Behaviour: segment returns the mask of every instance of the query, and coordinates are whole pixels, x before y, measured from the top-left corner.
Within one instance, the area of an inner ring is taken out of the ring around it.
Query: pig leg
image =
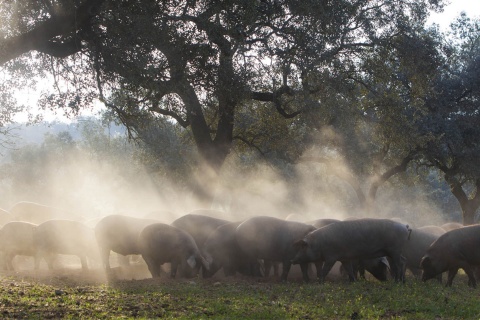
[[[356,279],[353,268],[353,266],[352,262],[346,261],[342,261],[342,265],[345,269],[347,272],[349,279],[350,282],[354,282]]]
[[[332,268],[336,261],[337,260],[326,260],[323,265],[321,272],[321,274],[319,278],[319,282],[322,283],[324,282],[326,277]]]
[[[172,279],[175,278],[179,264],[179,262],[177,261],[172,261],[171,264],[171,277]]]
[[[269,277],[270,271],[272,267],[273,263],[273,262],[268,260],[264,260],[264,275],[265,277]]]
[[[143,255],[143,259],[144,259],[153,278],[159,277],[160,275],[156,268],[154,259],[145,255]]]
[[[396,253],[391,255],[392,263],[391,265],[392,271],[394,275],[395,282],[399,282],[400,281],[404,282],[404,273],[405,267],[404,269],[406,259],[402,256],[401,255],[401,254]]]
[[[279,263],[277,262],[273,262],[272,264],[274,273],[274,277],[278,277],[279,273]]]
[[[282,282],[286,282],[287,278],[289,272],[291,267],[291,263],[290,260],[284,260],[283,263],[283,268],[282,272],[281,279]]]
[[[446,285],[447,287],[451,287],[453,282],[453,280],[458,271],[458,268],[452,268],[448,270],[448,277]]]
[[[49,271],[54,269],[53,265],[54,263],[54,259],[53,255],[49,254],[45,254],[44,257],[45,260],[48,266]]]
[[[14,271],[13,262],[13,260],[14,258],[16,256],[10,253],[8,254],[7,254],[5,258],[6,258],[6,266],[8,271]]]
[[[468,277],[468,286],[475,288],[476,288],[476,281],[473,270],[470,266],[463,266],[462,269],[464,270]]]
[[[319,280],[321,276],[321,272],[323,265],[323,261],[316,261],[318,262],[314,262],[316,268],[317,274],[317,280]]]
[[[88,266],[86,256],[82,255],[79,255],[81,256],[77,256],[80,258],[81,264],[83,270],[88,270]]]
[[[351,263],[352,265],[352,269],[354,277],[358,274],[362,279],[366,279],[365,274],[365,270],[364,261],[362,260],[358,260],[356,268],[356,270],[353,270],[353,263]]]
[[[35,256],[34,257],[34,270],[39,270],[40,262],[40,261],[39,257]]]
[[[110,255],[110,249],[103,247],[100,250],[101,259],[106,270],[109,271],[110,271],[110,263],[109,259]]]
[[[309,269],[309,264],[307,263],[304,263],[300,264],[300,265],[303,277],[304,282],[308,283],[309,281],[309,277],[308,273]]]

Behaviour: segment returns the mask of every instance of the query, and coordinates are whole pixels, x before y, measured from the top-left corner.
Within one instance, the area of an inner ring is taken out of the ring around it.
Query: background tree
[[[146,123],[156,123],[156,118],[171,117],[190,132],[199,152],[215,173],[219,172],[232,147],[234,139],[251,144],[251,136],[241,137],[242,129],[235,132],[238,110],[252,110],[254,115],[267,115],[272,111],[287,119],[296,118],[310,108],[322,109],[326,102],[318,99],[324,89],[335,87],[325,84],[326,75],[350,74],[354,79],[354,72],[364,72],[357,68],[358,58],[395,45],[399,40],[409,36],[410,29],[424,22],[429,5],[438,6],[438,2],[405,2],[381,1],[373,3],[369,1],[314,2],[282,1],[228,1],[219,3],[201,2],[178,2],[138,1],[102,2],[90,9],[84,24],[68,27],[66,32],[48,38],[47,43],[64,47],[76,40],[75,48],[83,51],[70,50],[68,54],[79,52],[68,59],[56,60],[44,55],[34,62],[50,68],[54,73],[58,94],[44,97],[44,105],[62,106],[75,110],[89,104],[96,95],[95,86],[99,89],[101,98],[138,136],[148,137],[141,130],[153,130]],[[69,6],[58,1],[56,12],[48,2],[36,5],[28,4],[28,15],[22,11],[22,29],[14,29],[14,35],[25,35],[61,12],[78,12],[83,5],[88,6],[90,2],[86,1],[78,6]],[[301,121],[289,121],[275,127],[281,132],[304,138]],[[285,158],[295,159],[304,145],[303,140],[287,153],[276,153]],[[265,116],[265,120],[280,124],[279,118]],[[339,77],[336,86],[350,85],[341,82],[350,78]],[[372,108],[379,113],[384,104],[379,104]],[[47,53],[35,47],[29,49]],[[332,93],[330,103],[336,98]],[[292,128],[299,128],[298,135]]]
[[[357,196],[360,209],[367,214],[375,214],[375,200],[378,188],[395,175],[405,172],[412,160],[418,158],[420,149],[431,138],[430,134],[417,130],[416,125],[418,115],[425,113],[424,96],[432,89],[428,84],[435,75],[438,65],[443,62],[437,51],[439,41],[437,33],[423,31],[423,26],[419,25],[409,31],[392,38],[387,45],[372,48],[363,52],[358,62],[345,70],[337,68],[337,73],[329,78],[330,84],[319,99],[324,107],[324,112],[318,112],[319,108],[315,108],[308,114],[310,126],[309,132],[319,132],[313,148],[299,160],[319,162],[327,167],[329,172],[350,184]]]
[[[442,172],[446,181],[450,186],[452,194],[456,197],[462,209],[463,215],[463,221],[466,225],[474,223],[476,212],[480,206],[480,164],[478,160],[480,156],[480,145],[478,139],[480,135],[480,99],[480,80],[478,76],[480,69],[480,23],[477,19],[472,21],[463,14],[453,26],[452,33],[446,36],[443,45],[443,50],[445,57],[445,63],[439,67],[437,74],[432,84],[435,93],[428,96],[426,103],[428,113],[419,124],[422,131],[432,133],[436,138],[425,146],[424,153],[427,164],[434,166]]]
[[[137,1],[105,2],[84,33],[89,48],[85,52],[92,65],[87,65],[78,57],[64,60],[62,65],[54,65],[56,74],[75,83],[75,94],[63,93],[61,100],[47,99],[46,104],[57,102],[75,108],[89,101],[87,93],[79,94],[81,89],[92,88],[92,80],[98,85],[101,100],[118,113],[122,121],[138,132],[141,128],[138,121],[139,117],[150,116],[154,117],[165,116],[172,117],[181,125],[190,130],[200,155],[217,174],[232,147],[235,114],[240,105],[252,100],[263,102],[265,107],[287,118],[296,116],[303,108],[301,97],[315,93],[322,84],[314,81],[316,76],[324,70],[348,64],[364,49],[383,45],[392,35],[404,32],[413,21],[424,21],[429,2],[396,2],[387,0],[373,3],[367,0],[334,2],[336,3],[288,1],[171,2],[143,1],[140,6]],[[77,77],[86,73],[78,69],[89,67],[96,70],[96,78]],[[72,69],[77,76],[65,76]]]

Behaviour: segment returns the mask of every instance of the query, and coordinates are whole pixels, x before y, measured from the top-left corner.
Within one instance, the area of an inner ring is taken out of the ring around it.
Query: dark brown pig
[[[454,278],[457,273],[459,268],[462,268],[468,276],[468,285],[476,288],[476,281],[474,275],[474,270],[476,266],[480,265],[480,225],[474,225],[460,228],[449,231],[441,236],[429,247],[421,261],[421,266],[423,270],[422,279],[425,281],[435,277],[443,272],[448,271],[448,279],[446,285],[451,286]]]
[[[367,271],[371,274],[377,279],[381,281],[387,281],[390,268],[388,260],[386,257],[378,257],[378,258],[358,260],[356,261],[352,261],[352,265],[353,271],[355,278],[359,274],[361,278],[365,279],[365,271]],[[349,270],[342,266],[343,268],[340,270]]]
[[[187,214],[177,219],[170,224],[175,227],[183,230],[189,233],[193,237],[197,244],[199,248],[203,245],[208,237],[213,231],[220,226],[232,222],[227,220],[216,218],[210,216],[198,214]],[[202,211],[194,211],[197,212],[204,212]]]
[[[365,271],[367,271],[373,275],[377,279],[381,281],[386,281],[388,276],[389,270],[389,265],[388,261],[384,256],[379,258],[369,259],[356,261],[352,261],[352,266],[354,275],[360,274],[361,277],[365,279]],[[335,223],[341,221],[337,219],[323,218],[319,219],[307,222],[307,223],[319,228]],[[346,267],[342,265],[340,269],[342,273],[346,271]]]
[[[174,278],[176,274],[179,265],[186,264],[193,268],[196,264],[200,264],[208,271],[209,265],[201,254],[194,240],[191,235],[184,231],[175,227],[161,223],[156,223],[147,226],[141,231],[138,240],[140,251],[153,277],[160,277],[162,264],[169,262],[171,263],[171,277]]]
[[[439,227],[433,228],[434,226],[427,228],[423,227],[421,228],[413,229],[410,239],[405,245],[403,253],[406,259],[406,268],[410,270],[414,276],[420,277],[422,272],[420,264],[423,257],[432,243],[440,237],[445,231]],[[435,228],[438,228],[443,231],[441,233]],[[441,280],[441,273],[439,276],[439,280]]]
[[[7,269],[14,272],[13,260],[16,255],[30,256],[35,258],[34,268],[38,270],[39,264],[39,260],[36,256],[36,248],[34,238],[34,233],[37,225],[31,223],[25,222],[14,221],[6,224],[0,230],[0,249],[4,252]]]
[[[261,276],[260,265],[258,260],[247,255],[239,246],[236,240],[235,233],[237,228],[241,222],[233,222],[221,226],[211,233],[205,242],[203,246],[202,252],[205,258],[210,263],[210,270],[207,272],[203,271],[203,277],[211,277],[219,270],[223,268],[225,276],[234,276],[237,272],[244,275],[251,276]]]
[[[137,218],[123,215],[110,215],[101,219],[96,225],[94,229],[97,242],[100,249],[100,252],[103,263],[108,272],[110,269],[110,260],[109,262],[110,250],[124,256],[129,255],[140,254],[140,249],[138,243],[138,238],[142,229],[151,224],[158,223],[158,220]]]
[[[354,220],[337,222],[316,230],[305,236],[303,240],[297,241],[296,246],[298,251],[292,263],[302,263],[315,262],[317,265],[317,275],[320,282],[324,281],[327,275],[336,261],[340,261],[346,266],[351,266],[347,269],[351,282],[355,279],[351,265],[351,261],[377,258],[385,256],[391,258],[392,262],[391,266],[396,281],[404,280],[402,251],[411,230],[406,225],[387,219],[373,219],[365,218]],[[308,278],[307,274],[303,276]],[[322,267],[318,268],[322,263]]]
[[[239,225],[236,231],[236,238],[240,248],[252,258],[263,259],[268,262],[282,262],[283,266],[281,280],[285,282],[291,267],[291,261],[294,257],[296,252],[293,245],[297,240],[301,239],[308,233],[316,229],[314,227],[300,222],[288,221],[272,217],[264,216],[258,216],[248,219]],[[308,275],[306,278],[308,263],[302,263],[301,266],[304,280],[308,282]]]
[[[96,243],[93,229],[78,221],[66,220],[49,220],[37,226],[34,235],[34,240],[36,247],[38,256],[45,258],[50,269],[53,269],[53,256],[58,254],[69,255],[74,255],[80,258],[82,269],[88,269],[87,260],[87,256],[95,260],[99,259],[97,242]]]
[[[220,226],[232,222],[227,220],[217,218],[206,215],[191,213],[179,218],[172,222],[171,225],[185,231],[192,236],[200,250],[202,250],[203,245],[210,234]],[[197,265],[193,269],[188,267],[186,264],[181,267],[181,275],[187,277],[193,277],[200,271],[201,265]],[[210,210],[197,210],[196,212],[212,213]],[[213,211],[213,213],[218,213],[217,211]]]

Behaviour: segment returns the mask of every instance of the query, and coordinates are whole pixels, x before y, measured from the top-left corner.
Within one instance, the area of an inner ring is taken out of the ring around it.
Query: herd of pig
[[[106,272],[110,271],[110,253],[114,252],[122,256],[141,255],[147,265],[152,277],[160,277],[163,272],[161,266],[166,263],[170,263],[171,276],[193,277],[201,274],[205,278],[211,277],[222,268],[225,276],[232,276],[238,273],[248,276],[269,276],[272,266],[276,273],[280,263],[282,267],[281,280],[286,281],[292,264],[299,264],[304,282],[308,282],[312,274],[312,265],[316,266],[316,276],[319,282],[323,282],[337,260],[352,282],[367,271],[383,282],[389,277],[404,282],[406,270],[425,281],[434,277],[441,281],[443,273],[448,271],[447,286],[451,286],[453,279],[460,268],[468,275],[468,286],[476,287],[477,268],[480,264],[480,225],[464,227],[460,224],[451,223],[443,226],[428,226],[413,228],[394,219],[365,218],[341,220],[323,219],[301,222],[267,216],[254,216],[241,221],[230,221],[210,216],[200,210],[183,216],[168,224],[155,219],[134,217],[125,215],[109,215],[101,218],[93,225],[74,219],[65,219],[48,207],[22,201],[8,211],[0,210],[0,247],[7,270],[13,270],[13,258],[18,255],[33,256],[35,261],[34,268],[38,270],[41,259],[45,260],[49,268],[53,268],[53,262],[58,255],[78,255],[83,269],[88,269],[87,257],[102,262]]]

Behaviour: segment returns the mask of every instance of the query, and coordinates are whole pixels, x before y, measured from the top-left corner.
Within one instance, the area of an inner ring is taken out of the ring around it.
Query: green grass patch
[[[0,318],[56,319],[61,318],[69,319],[90,318],[100,319],[167,318],[189,319],[194,318],[235,319],[474,319],[480,318],[480,289],[467,288],[465,276],[460,275],[455,279],[453,288],[447,288],[434,281],[424,283],[411,278],[404,285],[391,282],[382,283],[372,280],[349,283],[344,280],[330,281],[320,285],[316,283],[305,284],[295,281],[280,284],[274,280],[241,278],[208,280],[201,279],[185,280],[158,279],[111,281],[109,283],[73,281],[67,277],[50,278],[20,277],[13,276],[2,277],[0,281]]]

